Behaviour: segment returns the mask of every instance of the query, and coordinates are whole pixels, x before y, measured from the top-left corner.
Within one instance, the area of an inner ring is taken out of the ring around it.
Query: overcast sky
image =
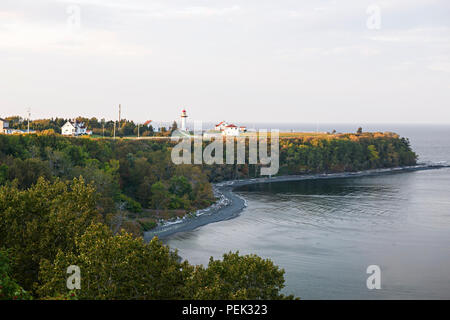
[[[353,123],[386,122],[417,122],[450,123],[450,0],[398,0],[386,1],[342,0],[338,1],[256,0],[169,0],[159,1],[137,0],[83,0],[77,1],[55,0],[0,0],[0,116],[25,115],[28,107],[32,108],[32,118],[85,116],[103,118],[117,118],[117,104],[122,103],[124,117],[135,120],[176,120],[184,106],[191,120],[246,122],[333,122]]]

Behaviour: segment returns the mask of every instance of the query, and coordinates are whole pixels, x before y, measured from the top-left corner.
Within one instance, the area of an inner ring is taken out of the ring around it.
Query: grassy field
[[[369,132],[365,132],[361,134],[351,133],[338,133],[316,132],[279,132],[279,139],[288,139],[315,138],[323,138],[327,139],[338,138],[351,135],[358,136],[362,137],[370,135],[380,136],[385,135],[396,135],[393,133]],[[92,135],[90,136],[84,136],[72,137],[70,138],[93,139],[112,139],[141,140],[160,140],[162,141],[171,139],[171,136],[146,136],[142,137],[132,136],[126,136],[122,137],[116,136],[115,138],[111,137],[104,137],[100,135]],[[240,135],[240,137],[258,137],[260,133],[256,132],[247,132]],[[266,134],[270,137],[270,131]],[[13,134],[16,135],[22,135],[20,134]]]

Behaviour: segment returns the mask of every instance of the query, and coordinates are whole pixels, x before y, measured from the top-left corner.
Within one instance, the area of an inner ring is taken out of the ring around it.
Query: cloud
[[[428,58],[428,68],[433,71],[443,72],[446,73],[450,73],[450,59],[448,55],[436,55],[438,56],[433,56]]]
[[[443,72],[450,73],[450,62],[436,62],[438,63],[434,63],[430,65],[429,64],[429,69],[434,71],[438,71]]]
[[[56,8],[50,6],[59,15],[53,17],[48,15],[49,9],[31,8],[26,11],[9,9],[0,11],[0,48],[7,49],[23,50],[23,52],[45,52],[86,55],[128,56],[149,55],[152,51],[147,44],[139,45],[131,43],[126,29],[116,28],[117,25],[132,21],[133,17],[145,18],[140,23],[146,23],[148,18],[159,19],[173,19],[177,20],[203,18],[225,17],[241,12],[241,6],[233,5],[227,7],[195,6],[188,7],[168,6],[155,2],[151,3],[136,1],[125,2],[121,1],[80,0],[76,2],[65,0],[57,0],[50,3],[58,3],[64,5]],[[80,27],[73,30],[68,29],[69,19],[78,13]],[[96,23],[91,17],[93,13],[97,14],[98,19],[111,19],[116,25]],[[133,37],[136,42],[143,42],[137,37]]]
[[[376,1],[374,1],[374,4],[379,5],[381,8],[391,10],[401,10],[424,6],[428,6],[433,5],[439,3],[445,3],[446,0],[380,0]]]
[[[144,108],[148,101],[161,107],[151,109],[154,118],[170,118],[170,105],[187,104],[197,107],[198,114],[207,113],[209,104],[224,110],[230,104],[243,113],[244,117],[253,118],[251,105],[278,105],[282,114],[302,117],[304,110],[296,107],[299,101],[323,113],[332,113],[336,105],[345,105],[349,112],[343,112],[340,121],[358,113],[368,92],[386,92],[379,95],[380,104],[393,107],[399,101],[418,106],[429,95],[441,97],[437,104],[445,110],[449,95],[446,82],[450,67],[450,25],[448,19],[449,0],[392,0],[348,1],[326,0],[319,1],[215,0],[0,0],[0,52],[3,72],[10,75],[0,84],[5,100],[14,107],[28,104],[27,98],[50,114],[58,111],[57,102],[79,94],[70,83],[83,85],[86,111],[97,105],[110,105],[115,98]],[[367,8],[371,3],[381,7],[381,30],[369,30],[366,26]],[[75,5],[81,8],[81,28],[67,28],[68,9]],[[50,90],[49,82],[66,90],[45,97],[39,93]],[[103,71],[120,69],[122,77],[118,79]],[[84,70],[97,70],[85,85]],[[58,80],[66,76],[66,66],[75,72],[66,82]],[[77,101],[67,101],[67,109],[78,110]],[[36,95],[13,95],[17,91],[36,92]],[[388,115],[402,119],[404,115],[394,111]],[[50,72],[46,72],[50,65],[57,66]],[[106,107],[100,112],[109,112]],[[25,72],[31,76],[22,77]]]
[[[39,24],[27,22],[23,17],[16,15],[3,13],[2,16],[9,18],[2,20],[0,36],[0,48],[4,49],[15,50],[19,52],[45,52],[60,53],[78,55],[97,55],[120,56],[127,56],[146,55],[152,53],[148,48],[131,44],[121,41],[115,33],[110,31],[98,29],[88,29],[72,30],[65,24]]]
[[[83,7],[93,6],[105,9],[119,11],[123,13],[133,14],[152,18],[167,19],[207,18],[210,17],[221,17],[235,14],[241,11],[241,7],[238,5],[232,5],[227,7],[205,6],[194,6],[182,7],[168,4],[167,2],[129,1],[123,2],[125,1],[79,0],[75,2],[75,3]],[[74,4],[73,0],[56,0],[58,1],[70,5]]]
[[[380,54],[380,49],[365,45],[350,45],[348,46],[341,46],[332,48],[326,51],[325,50],[325,55],[338,55],[357,54],[363,56],[374,56]]]
[[[241,7],[236,5],[229,7],[219,8],[203,6],[199,6],[189,7],[181,9],[168,8],[156,10],[145,10],[140,14],[151,18],[162,19],[188,19],[199,18],[222,17],[236,14],[241,12]]]
[[[370,40],[382,42],[403,43],[419,43],[438,44],[446,46],[449,46],[450,32],[450,27],[420,27],[416,28],[412,28],[404,30],[381,30],[379,34],[373,36],[365,37]]]

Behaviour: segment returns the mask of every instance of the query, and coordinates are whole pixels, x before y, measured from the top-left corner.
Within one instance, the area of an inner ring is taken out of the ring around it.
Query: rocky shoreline
[[[219,200],[210,207],[198,211],[194,214],[175,221],[165,223],[150,231],[144,233],[144,239],[149,242],[155,235],[160,239],[164,239],[178,232],[186,232],[211,223],[227,220],[237,217],[247,205],[246,200],[232,191],[236,188],[251,184],[280,182],[325,179],[346,178],[367,176],[424,170],[445,168],[450,166],[443,164],[421,164],[421,165],[383,169],[376,169],[364,171],[323,174],[295,175],[258,178],[250,179],[229,181],[218,183],[213,185],[214,191]]]

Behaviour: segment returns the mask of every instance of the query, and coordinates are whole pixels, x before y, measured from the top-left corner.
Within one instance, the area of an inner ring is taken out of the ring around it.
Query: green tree
[[[81,289],[77,293],[78,299],[179,299],[185,297],[185,283],[190,276],[193,268],[186,262],[180,263],[177,255],[155,238],[148,243],[143,242],[142,238],[133,238],[130,234],[124,233],[114,236],[106,226],[101,224],[92,224],[84,234],[77,237],[75,250],[67,253],[60,250],[53,263],[47,260],[42,263],[40,278],[42,285],[37,292],[42,297],[48,297],[62,295],[68,292],[66,285],[66,268],[71,265],[77,265],[81,272]]]
[[[8,174],[8,167],[4,164],[0,164],[0,186],[4,184],[7,180]]]
[[[16,179],[19,187],[22,188],[28,188],[33,184],[37,182],[38,178],[43,177],[46,179],[51,179],[52,175],[47,163],[39,159],[28,159],[22,160],[19,158],[15,158],[8,166],[8,179],[12,181]]]
[[[375,161],[379,160],[379,153],[374,145],[369,145],[368,148],[369,153],[370,161]]]
[[[177,122],[175,120],[172,124],[171,130],[172,132],[177,130],[178,128]]]
[[[12,277],[9,258],[8,257],[8,253],[5,249],[0,249],[0,300],[27,300],[31,298],[28,292],[27,292],[19,285],[17,283]]]
[[[96,209],[96,200],[95,189],[91,186],[84,183],[83,179],[75,179],[70,183],[57,180],[53,183],[40,178],[36,184],[29,189],[21,190],[15,185],[0,187],[0,244],[10,250],[12,262],[11,267],[16,280],[28,291],[32,290],[38,279],[38,270],[42,259],[53,260],[60,249],[69,252],[75,248],[75,238],[93,222],[102,220]]]
[[[185,195],[190,195],[192,191],[192,187],[188,180],[185,177],[181,176],[174,176],[170,179],[169,192],[179,197],[183,197]]]
[[[152,195],[151,198],[151,207],[152,207],[159,210],[166,209],[168,208],[170,199],[170,194],[166,189],[166,188],[162,182],[158,181],[152,185],[151,190]]]
[[[200,266],[196,268],[188,283],[189,293],[193,299],[223,299],[227,300],[234,299],[274,299],[293,298],[284,296],[280,292],[284,285],[284,270],[274,265],[272,261],[268,259],[263,259],[255,255],[250,255],[240,256],[239,252],[233,253],[223,254],[223,260],[215,260],[211,257],[207,268]]]

